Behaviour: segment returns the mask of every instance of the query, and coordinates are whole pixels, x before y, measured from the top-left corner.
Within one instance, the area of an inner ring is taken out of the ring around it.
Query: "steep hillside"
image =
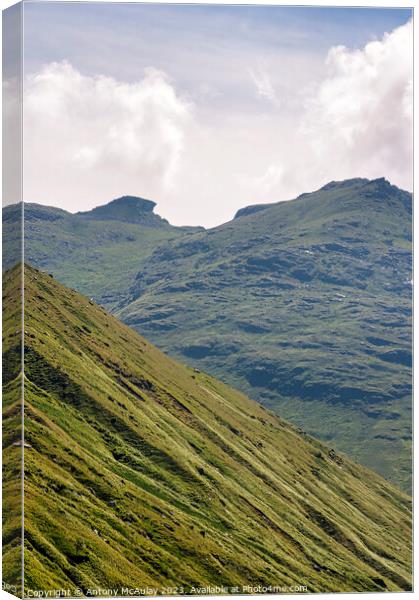
[[[22,444],[22,363],[22,274],[21,269],[18,265],[12,273],[8,275],[3,287],[2,320],[3,357],[2,366],[2,549],[2,573],[3,589],[21,598],[22,583],[21,568],[22,542]]]
[[[316,193],[306,194],[293,201],[242,211],[235,220],[212,230],[194,234],[159,247],[139,269],[130,304],[124,302],[115,310],[118,316],[174,356],[206,370],[254,397],[296,423],[388,477],[407,490],[411,484],[411,196],[382,179],[373,181],[358,179],[327,185]]]
[[[208,231],[173,227],[153,213],[154,202],[124,197],[84,214],[72,215],[54,208],[27,205],[26,259],[97,301],[173,357],[203,369],[248,394],[308,431],[377,471],[409,492],[411,481],[411,195],[383,180],[354,179],[342,182],[331,182],[320,190],[289,202],[251,206],[240,210],[234,220]],[[12,227],[13,207],[6,209],[6,227]]]
[[[63,210],[37,204],[25,203],[25,255],[27,260],[36,266],[54,274],[65,284],[75,288],[110,308],[122,299],[131,285],[141,263],[160,243],[200,228],[175,227],[154,213],[155,202],[131,196],[125,196],[87,212],[73,214]],[[6,241],[7,249],[17,247],[21,232],[20,208],[15,204],[3,209],[3,236]],[[6,252],[3,257],[3,267],[7,269],[15,264],[14,257],[16,253]]]
[[[163,592],[193,591],[192,586],[223,585],[230,587],[247,585],[306,586],[309,591],[411,590],[411,518],[409,497],[372,472],[356,464],[298,430],[258,404],[207,375],[174,362],[86,297],[64,287],[51,277],[32,268],[25,267],[25,416],[25,584],[27,589],[79,588],[86,596],[89,588],[144,588],[148,586]],[[5,274],[5,304],[10,307],[20,270],[15,269]],[[4,347],[6,364],[14,365],[20,349],[7,334]],[[18,373],[12,367],[6,371],[6,390],[15,384]],[[14,327],[13,317],[4,324]]]

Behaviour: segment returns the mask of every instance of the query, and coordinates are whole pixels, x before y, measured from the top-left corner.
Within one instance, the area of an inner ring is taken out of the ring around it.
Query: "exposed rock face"
[[[105,205],[97,207],[87,212],[80,212],[76,214],[80,217],[98,220],[113,220],[131,223],[138,223],[158,226],[167,225],[167,221],[154,214],[155,202],[138,197],[132,196],[122,196]]]

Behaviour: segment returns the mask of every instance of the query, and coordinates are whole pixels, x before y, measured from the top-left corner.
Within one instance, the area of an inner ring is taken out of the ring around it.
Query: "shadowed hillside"
[[[117,316],[176,358],[202,368],[253,397],[318,437],[328,441],[407,490],[411,484],[411,309],[411,251],[411,195],[381,179],[373,181],[356,179],[343,182],[332,182],[317,192],[303,195],[293,201],[243,209],[234,220],[212,230],[195,233],[160,246],[140,267],[130,300],[123,300],[115,310]]]
[[[410,498],[377,475],[301,432],[255,402],[204,373],[176,363],[87,298],[59,284],[51,276],[25,266],[25,492],[25,585],[35,590],[78,586],[85,594],[88,588],[183,586],[187,592],[195,585],[243,586],[250,583],[279,586],[307,585],[309,591],[407,590],[411,588],[411,525]],[[18,348],[11,337],[6,337],[4,348],[6,364],[15,365]],[[13,295],[19,270],[15,269],[5,274],[5,298]],[[11,367],[6,378],[6,389],[15,385],[17,374]]]

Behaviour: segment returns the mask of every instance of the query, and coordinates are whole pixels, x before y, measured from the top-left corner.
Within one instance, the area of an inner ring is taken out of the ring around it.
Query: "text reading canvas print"
[[[4,160],[3,213],[3,589],[21,598],[325,593],[410,591],[412,587],[411,473],[412,401],[412,9],[62,2],[22,2],[3,13]]]

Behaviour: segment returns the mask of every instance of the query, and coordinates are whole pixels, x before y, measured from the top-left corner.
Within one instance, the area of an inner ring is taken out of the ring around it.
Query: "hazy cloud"
[[[274,87],[272,83],[271,78],[268,72],[262,69],[249,69],[249,73],[252,80],[256,88],[257,94],[261,97],[275,104],[279,104]]]
[[[18,78],[11,78],[3,81],[2,90],[2,125],[3,147],[6,151],[2,153],[2,199],[3,205],[16,203],[22,201],[22,187],[21,158],[22,148],[21,141],[22,137],[21,124],[21,86]]]
[[[26,200],[43,202],[46,197],[64,199],[75,194],[79,195],[80,208],[85,207],[86,197],[96,197],[99,190],[108,190],[106,200],[123,193],[143,193],[145,187],[149,194],[159,194],[172,187],[185,141],[185,130],[192,117],[192,105],[178,94],[166,74],[151,68],[146,70],[143,78],[134,83],[127,83],[103,76],[88,77],[82,74],[67,62],[47,64],[40,72],[28,76],[25,87],[25,176]],[[72,182],[72,186],[68,189],[65,184]]]
[[[370,42],[361,50],[350,50],[342,46],[334,47],[329,51],[326,63],[328,75],[319,87],[314,97],[307,105],[301,128],[300,134],[308,138],[316,161],[329,160],[333,166],[341,164],[339,171],[361,174],[382,175],[405,187],[411,187],[412,167],[412,88],[413,34],[412,21],[389,34],[385,34],[382,40]]]
[[[250,60],[243,64],[235,63],[234,71],[241,85],[230,87],[232,65],[222,67],[220,61],[210,73],[197,66],[194,105],[184,91],[160,70],[148,68],[142,77],[130,83],[103,76],[85,75],[67,62],[51,63],[27,77],[25,89],[25,199],[76,210],[86,209],[124,194],[135,194],[151,198],[158,203],[157,211],[175,224],[200,224],[211,226],[230,219],[237,209],[248,204],[286,200],[317,188],[331,180],[353,177],[385,177],[402,188],[412,189],[412,24],[410,22],[359,49],[335,46],[313,63],[312,53],[281,55],[274,61],[262,55],[254,61],[257,67],[249,71]],[[254,92],[269,103],[262,111]]]
[[[280,188],[283,182],[284,168],[279,164],[271,164],[262,175],[256,176],[249,178],[244,178],[244,183],[254,189],[258,196],[264,198],[269,198],[270,195]]]
[[[248,178],[243,178],[243,184],[262,200],[266,202],[290,199],[302,192],[316,189],[328,181],[356,177],[376,178],[384,176],[393,183],[405,189],[411,190],[413,173],[412,120],[413,29],[411,21],[381,38],[369,43],[363,48],[353,50],[340,46],[332,47],[327,54],[324,77],[312,88],[300,114],[289,118],[287,122],[272,124],[280,133],[276,150],[277,162],[269,161],[263,172]]]

